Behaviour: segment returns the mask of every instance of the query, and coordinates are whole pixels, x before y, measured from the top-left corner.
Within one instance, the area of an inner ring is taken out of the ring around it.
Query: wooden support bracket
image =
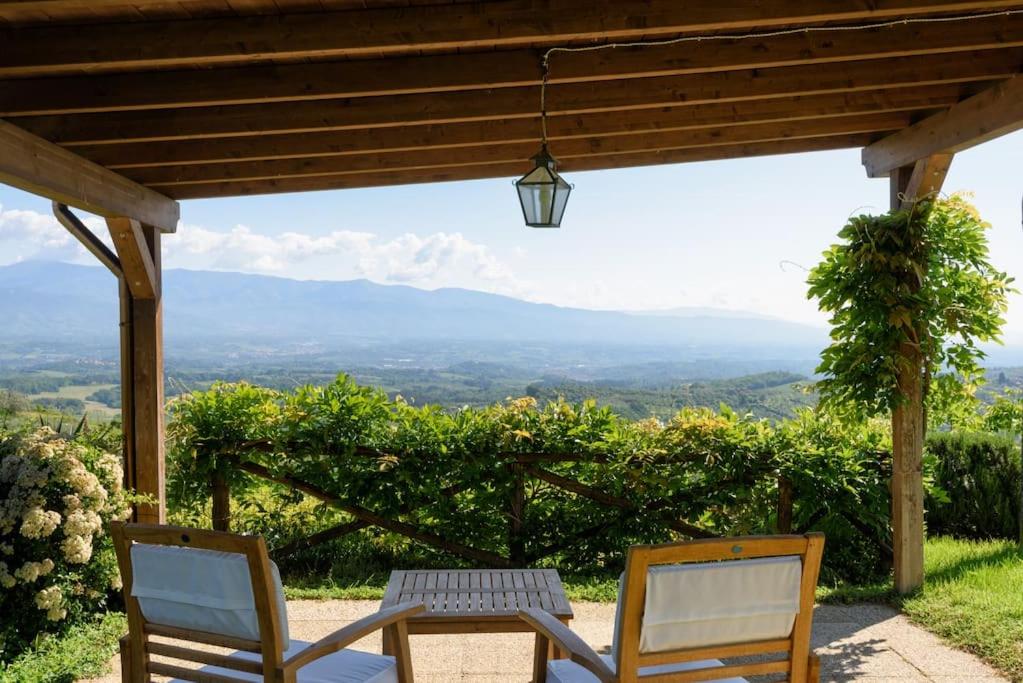
[[[118,278],[123,277],[123,271],[118,257],[70,210],[68,206],[56,201],[52,203],[53,214],[62,225],[92,254]]]
[[[914,203],[922,200],[935,198],[940,192],[954,156],[951,152],[932,155],[915,163],[910,172],[906,186],[902,191],[900,204],[903,209],[907,208]]]
[[[160,286],[155,263],[140,222],[132,218],[119,217],[107,219],[107,223],[118,254],[125,279],[133,297],[137,299],[156,299],[159,293]]]

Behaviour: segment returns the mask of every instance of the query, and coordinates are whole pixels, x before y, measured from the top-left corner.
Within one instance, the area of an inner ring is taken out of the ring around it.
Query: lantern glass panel
[[[554,227],[559,227],[567,205],[568,198],[572,188],[566,181],[557,175],[557,181],[551,213],[550,222]]]
[[[516,184],[526,224],[532,227],[559,227],[567,202],[571,187],[559,176],[546,166],[538,166],[519,180]]]

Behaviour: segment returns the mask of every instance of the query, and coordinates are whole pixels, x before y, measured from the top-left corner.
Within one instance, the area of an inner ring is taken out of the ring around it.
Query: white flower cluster
[[[81,599],[100,600],[107,589],[120,583],[109,545],[101,545],[106,520],[125,519],[130,515],[130,508],[121,483],[123,473],[119,457],[111,454],[98,454],[82,445],[62,439],[50,429],[42,428],[19,439],[13,451],[0,452],[0,561],[0,585],[0,589],[11,589],[18,585],[37,584],[34,603],[52,621],[64,620],[71,605]],[[101,582],[94,585],[75,584],[61,585],[68,575],[55,569],[94,561],[101,549],[104,571],[94,575]],[[11,558],[18,558],[18,563],[10,564]]]
[[[40,562],[27,561],[18,569],[14,573],[15,578],[22,580],[25,583],[30,583],[36,581],[40,576],[44,576],[50,573],[54,568],[55,564],[51,559],[47,558]]]
[[[20,530],[22,535],[31,539],[37,539],[47,537],[53,533],[61,522],[61,518],[60,514],[54,511],[48,511],[38,507],[32,507],[24,515]]]
[[[92,536],[84,536],[70,535],[61,544],[61,550],[65,558],[69,563],[76,564],[85,564],[91,559],[92,553]]]
[[[0,561],[0,587],[5,588],[13,588],[17,583],[16,579],[9,571],[8,565],[4,562]]]
[[[58,586],[51,586],[41,590],[36,594],[35,601],[37,608],[47,611],[47,618],[51,621],[59,621],[65,618],[67,614],[64,604],[64,600],[61,588]]]

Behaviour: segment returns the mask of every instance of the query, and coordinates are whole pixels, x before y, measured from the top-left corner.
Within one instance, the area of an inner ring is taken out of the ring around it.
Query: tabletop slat
[[[572,619],[573,614],[556,569],[518,569],[513,570],[409,570],[392,572],[385,594],[382,607],[409,601],[423,603],[427,609],[413,620],[435,619],[442,617],[458,619],[514,617],[520,608],[539,607],[560,618]]]

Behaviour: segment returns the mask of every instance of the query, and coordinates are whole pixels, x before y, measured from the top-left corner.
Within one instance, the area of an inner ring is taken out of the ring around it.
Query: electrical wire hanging
[[[621,48],[650,47],[667,46],[693,42],[716,41],[730,41],[768,38],[804,34],[865,31],[908,25],[967,22],[998,17],[1009,17],[1023,14],[1023,9],[1008,9],[982,13],[932,17],[916,17],[860,24],[808,26],[739,34],[711,34],[689,35],[666,39],[606,43],[573,47],[559,46],[549,48],[542,54],[541,65],[542,76],[540,90],[541,131],[544,143],[547,139],[546,110],[546,92],[549,81],[550,65],[550,57],[554,54],[596,51]]]

